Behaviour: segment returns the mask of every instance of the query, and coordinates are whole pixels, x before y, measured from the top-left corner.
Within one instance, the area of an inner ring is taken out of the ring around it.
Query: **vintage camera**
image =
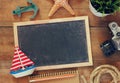
[[[106,56],[109,56],[115,53],[115,51],[120,50],[120,28],[116,22],[110,22],[112,23],[108,23],[110,24],[108,25],[113,35],[112,39],[106,41],[101,44],[100,46],[103,52]]]

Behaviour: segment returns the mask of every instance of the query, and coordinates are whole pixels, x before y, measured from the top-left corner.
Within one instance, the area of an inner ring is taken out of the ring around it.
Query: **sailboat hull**
[[[11,72],[12,75],[16,78],[24,77],[25,76],[30,75],[34,72],[35,68],[36,67],[31,67],[33,68],[28,68],[19,72],[20,71],[16,72]]]

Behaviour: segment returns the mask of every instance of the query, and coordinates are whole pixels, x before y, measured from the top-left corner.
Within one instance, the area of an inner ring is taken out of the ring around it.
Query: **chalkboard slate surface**
[[[86,29],[85,20],[83,19],[81,20],[74,20],[55,22],[50,23],[34,24],[35,23],[28,25],[20,25],[16,27],[18,29],[14,31],[18,32],[17,33],[18,45],[21,49],[28,57],[34,61],[36,66],[39,67],[43,67],[43,68],[47,66],[58,66],[59,69],[59,65],[63,65],[81,63],[85,63],[91,61],[89,60],[88,41],[87,43]]]

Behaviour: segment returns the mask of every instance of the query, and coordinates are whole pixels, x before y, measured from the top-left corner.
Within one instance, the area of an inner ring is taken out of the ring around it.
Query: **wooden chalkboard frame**
[[[65,22],[71,21],[84,20],[85,22],[86,38],[87,42],[86,40],[87,43],[88,55],[89,60],[88,58],[88,62],[77,63],[69,64],[56,65],[46,66],[41,66],[36,68],[36,70],[44,70],[53,69],[68,68],[77,67],[88,66],[92,66],[93,65],[92,56],[91,46],[90,37],[90,33],[88,20],[88,16],[80,16],[82,17],[77,17],[65,18],[57,19],[43,20],[35,21],[21,22],[14,23],[14,36],[15,46],[19,46],[18,36],[17,27],[20,26],[25,26],[30,25],[41,24],[50,23]]]

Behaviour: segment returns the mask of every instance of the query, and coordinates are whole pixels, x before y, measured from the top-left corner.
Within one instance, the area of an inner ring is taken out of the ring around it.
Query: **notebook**
[[[56,72],[58,71],[52,72],[42,73],[37,75],[33,75],[29,76],[29,83],[80,83],[79,77],[78,70],[67,70],[65,71],[60,71]]]

